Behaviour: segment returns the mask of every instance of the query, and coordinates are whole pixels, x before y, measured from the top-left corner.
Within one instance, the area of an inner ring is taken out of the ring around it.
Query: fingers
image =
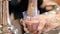
[[[44,28],[43,29],[44,32],[47,32],[59,26],[58,24],[60,23],[54,23],[56,24],[53,23],[51,24],[46,24]]]
[[[39,32],[37,33],[41,33],[42,31],[46,31],[45,32],[53,29],[59,26],[60,26],[60,22],[59,24],[58,21],[53,23],[53,22],[50,20],[54,19],[56,19],[51,17],[50,19],[47,15],[48,18],[45,17],[47,16],[41,15],[37,17],[40,19],[38,19],[39,23],[38,21],[39,24],[37,29]],[[28,28],[27,30],[26,26],[24,22],[24,28],[26,32],[28,32]],[[33,23],[29,22],[30,23],[32,24],[35,23],[36,20],[32,19]],[[35,27],[36,27],[38,26],[33,26]],[[35,29],[33,27],[31,28]],[[55,17],[57,18],[59,17]],[[59,20],[60,19],[58,19],[58,20]],[[53,21],[54,21],[55,20],[53,20]],[[52,18],[52,19],[51,19],[51,18]]]
[[[46,18],[47,20],[47,21],[44,28],[43,27],[43,31],[49,31],[55,28],[60,26],[60,23],[58,22],[60,22],[57,16],[54,16],[57,18],[53,18],[51,19],[50,17],[50,20]],[[53,23],[52,21],[53,19]],[[55,19],[57,20],[54,20]]]
[[[26,29],[26,25],[24,21],[23,22],[24,30],[27,34],[29,32],[27,28]]]

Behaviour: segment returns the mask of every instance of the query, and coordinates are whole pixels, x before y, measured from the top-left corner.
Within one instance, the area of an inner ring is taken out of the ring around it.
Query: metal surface
[[[37,0],[29,0],[29,3],[27,12],[29,16],[37,16],[38,15],[37,6]]]
[[[3,34],[13,34],[11,33],[15,34],[18,34],[18,29],[13,25],[12,24],[9,17],[9,1],[5,0],[4,2],[3,0],[3,6],[2,4],[3,8]]]

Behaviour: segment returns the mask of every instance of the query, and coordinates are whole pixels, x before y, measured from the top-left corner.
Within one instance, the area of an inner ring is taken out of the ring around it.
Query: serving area
[[[33,17],[31,16],[32,13],[31,12],[29,13],[30,15],[25,17],[25,19],[16,19],[16,20],[14,19],[14,13],[11,13],[11,15],[9,15],[9,5],[8,5],[8,1],[6,0],[2,2],[2,1],[0,1],[1,3],[0,3],[0,6],[2,9],[0,9],[1,11],[0,11],[0,17],[1,19],[0,19],[0,24],[3,24],[3,26],[1,27],[2,28],[2,31],[0,31],[1,32],[3,31],[3,34],[22,34],[22,29],[24,29],[25,32],[25,34],[28,33],[28,34],[41,34],[42,33],[42,34],[59,34],[60,33],[60,8],[59,7],[60,7],[60,2],[56,0],[52,0],[52,2],[54,1],[58,7],[56,10],[54,9],[50,11],[44,13],[43,14],[40,14],[36,16],[33,16]],[[30,7],[28,11],[30,10],[30,11],[32,11],[31,8],[32,7],[32,3],[31,3],[31,6],[29,6]],[[47,4],[49,6],[50,5],[50,3],[48,3],[48,2],[51,2],[47,0],[46,2],[47,2]],[[49,10],[50,7],[47,7],[48,9]],[[36,8],[36,6],[33,7]],[[33,9],[34,11],[37,11]],[[1,14],[1,13],[3,13]],[[24,26],[22,27],[22,26]],[[36,4],[35,4],[36,5]],[[2,6],[2,7],[1,6]],[[2,27],[3,27],[3,28]],[[2,34],[2,33],[1,34]]]

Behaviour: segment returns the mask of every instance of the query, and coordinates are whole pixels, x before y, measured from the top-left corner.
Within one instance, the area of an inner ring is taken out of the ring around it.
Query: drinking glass
[[[33,33],[35,30],[36,32],[39,24],[39,19],[36,17],[38,16],[39,12],[37,14],[37,16],[36,16],[32,14],[34,16],[30,16],[26,13],[28,12],[23,12],[23,17],[27,30],[29,31],[28,34]],[[23,33],[26,34],[28,33]],[[35,13],[34,12],[34,14],[35,14]]]

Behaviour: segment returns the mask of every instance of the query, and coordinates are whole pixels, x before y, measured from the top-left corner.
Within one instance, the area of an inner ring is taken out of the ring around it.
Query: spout
[[[38,15],[37,6],[37,0],[29,0],[29,3],[27,13],[29,16],[37,16]]]
[[[9,1],[5,0],[3,3],[3,24],[6,25],[8,24],[10,27],[11,23],[9,16],[9,5],[8,7]]]
[[[6,7],[7,11],[7,22],[10,27],[12,25],[9,17],[9,4],[8,6],[9,2],[6,0],[7,5],[6,3],[6,5],[7,9]]]

